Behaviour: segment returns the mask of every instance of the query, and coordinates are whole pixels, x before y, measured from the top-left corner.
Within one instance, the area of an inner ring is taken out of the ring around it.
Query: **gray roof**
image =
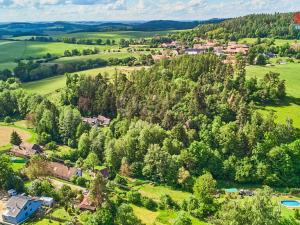
[[[5,214],[7,216],[16,217],[29,201],[33,201],[36,200],[30,197],[24,196],[12,196],[8,201],[6,205],[7,211]]]

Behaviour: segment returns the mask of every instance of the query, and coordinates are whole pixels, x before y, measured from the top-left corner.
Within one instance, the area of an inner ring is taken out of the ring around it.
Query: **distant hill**
[[[80,22],[64,22],[60,21],[54,22],[48,22],[26,23],[28,22],[20,23],[16,22],[12,23],[6,23],[0,24],[0,37],[8,35],[14,36],[29,35],[47,35],[55,33],[63,33],[86,32],[111,31],[125,30],[148,31],[173,30],[191,29],[201,24],[213,23],[217,23],[223,21],[223,19],[211,19],[213,20],[201,21],[181,21],[161,20],[145,22],[86,22],[88,23]]]
[[[227,39],[234,40],[242,38],[263,38],[268,37],[273,38],[300,39],[300,31],[293,29],[293,13],[276,13],[274,14],[255,14],[231,19],[218,23],[211,24],[199,26],[194,30],[193,34],[196,36],[213,38],[222,39]]]
[[[223,21],[225,20],[223,19],[211,19],[213,20],[201,21],[197,21],[185,22],[181,21],[163,20],[158,20],[150,21],[145,23],[139,24],[134,26],[133,30],[148,31],[167,30],[176,30],[191,29],[201,24],[216,23]]]

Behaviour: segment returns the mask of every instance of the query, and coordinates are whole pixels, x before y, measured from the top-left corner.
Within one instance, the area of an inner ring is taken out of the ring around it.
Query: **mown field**
[[[299,40],[293,39],[292,40],[286,39],[275,39],[275,45],[280,46],[281,46],[287,43],[291,44],[294,43],[299,43]],[[256,42],[257,38],[244,38],[242,39],[241,39],[237,42],[241,43],[254,44]],[[268,38],[263,38],[261,39],[262,41],[267,39]]]
[[[281,104],[275,105],[269,105],[264,107],[261,111],[266,113],[272,111],[274,112],[277,117],[277,121],[283,123],[289,118],[293,120],[296,127],[300,128],[300,63],[294,62],[296,63],[289,63],[282,65],[275,64],[275,66],[247,66],[247,77],[254,77],[261,78],[270,71],[280,73],[281,75],[280,77],[286,81],[286,86],[287,98]]]
[[[77,49],[81,51],[84,49],[92,49],[96,47],[101,50],[116,49],[119,47],[117,45],[113,46],[97,45],[84,45],[70,44],[58,42],[53,42],[49,43],[45,42],[41,42],[19,41],[8,41],[0,40],[0,69],[4,69],[8,67],[12,68],[15,65],[13,64],[16,59],[32,57],[42,57],[49,53],[58,56],[63,56],[65,50]]]
[[[166,31],[125,31],[105,32],[88,32],[72,33],[66,34],[54,35],[53,37],[61,38],[64,37],[71,38],[73,37],[79,39],[101,39],[105,40],[107,39],[119,41],[121,39],[136,39],[145,38],[145,39],[153,37],[157,35],[166,35],[170,33],[175,33],[178,31],[174,30],[170,30]]]

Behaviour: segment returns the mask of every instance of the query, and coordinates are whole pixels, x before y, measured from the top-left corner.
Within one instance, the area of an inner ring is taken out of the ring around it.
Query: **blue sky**
[[[255,13],[264,13],[300,11],[300,0],[0,0],[0,21],[4,22],[9,21],[55,21],[59,20],[70,21],[79,21],[83,20],[96,21],[143,20],[167,19],[180,20],[199,20],[213,18],[222,18],[233,17]]]

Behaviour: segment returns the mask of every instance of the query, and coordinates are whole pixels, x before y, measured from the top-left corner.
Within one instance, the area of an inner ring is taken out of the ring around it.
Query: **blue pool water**
[[[230,193],[235,193],[239,191],[235,188],[228,188],[230,189],[225,189],[225,192]]]
[[[281,201],[281,204],[285,206],[292,207],[299,207],[300,206],[300,202],[293,200],[283,200],[285,201]]]

